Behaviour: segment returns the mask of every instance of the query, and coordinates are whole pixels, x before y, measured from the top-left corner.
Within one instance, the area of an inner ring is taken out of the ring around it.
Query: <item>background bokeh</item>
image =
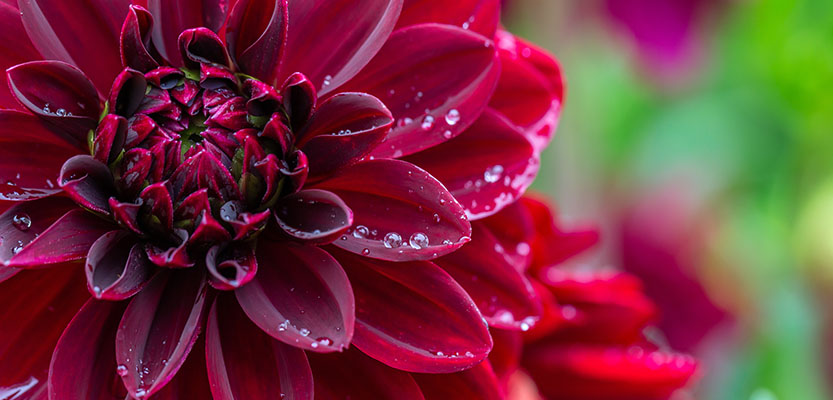
[[[663,313],[654,336],[674,349],[691,352],[704,361],[703,375],[692,393],[698,399],[804,400],[833,399],[833,115],[833,0],[508,0],[504,23],[510,30],[550,50],[560,58],[567,80],[567,97],[563,118],[552,146],[545,152],[541,175],[533,189],[554,199],[567,223],[597,222],[602,231],[602,247],[576,263],[622,267],[640,276]]]

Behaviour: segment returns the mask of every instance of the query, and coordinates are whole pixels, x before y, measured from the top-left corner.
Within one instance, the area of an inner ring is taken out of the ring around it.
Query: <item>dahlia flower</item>
[[[496,398],[502,393],[486,358],[494,343],[487,326],[528,331],[541,311],[522,274],[490,259],[494,245],[511,231],[492,233],[471,224],[511,205],[525,191],[537,172],[539,155],[557,123],[563,91],[559,67],[550,55],[499,29],[499,0],[364,0],[180,0],[21,0],[0,2],[0,62],[7,72],[0,96],[0,350],[0,397],[66,399],[183,399],[340,398]],[[528,258],[522,245],[511,257]]]

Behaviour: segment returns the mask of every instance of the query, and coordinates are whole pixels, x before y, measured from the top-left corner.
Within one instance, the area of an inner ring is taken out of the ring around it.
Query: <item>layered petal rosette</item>
[[[0,276],[0,393],[16,398],[83,399],[132,399],[389,398],[446,398],[451,392],[474,398],[494,398],[503,395],[487,356],[495,343],[487,326],[526,331],[540,318],[541,303],[516,264],[528,258],[521,247],[497,259],[492,254],[508,232],[490,232],[480,220],[512,207],[536,176],[539,156],[557,124],[563,90],[559,66],[547,53],[499,29],[499,1],[367,0],[354,1],[248,0],[229,1],[23,0],[0,3],[6,87],[0,88]]]

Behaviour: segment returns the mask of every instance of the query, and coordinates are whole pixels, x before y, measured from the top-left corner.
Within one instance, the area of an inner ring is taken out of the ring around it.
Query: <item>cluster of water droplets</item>
[[[62,117],[66,117],[73,116],[72,112],[70,112],[63,108],[59,108],[57,109],[53,112],[50,108],[49,103],[46,103],[42,109],[42,112],[47,115],[50,115]]]

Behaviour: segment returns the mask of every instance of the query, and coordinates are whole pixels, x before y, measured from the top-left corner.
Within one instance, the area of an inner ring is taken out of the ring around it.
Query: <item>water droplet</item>
[[[370,254],[370,250],[368,248],[364,248],[363,250],[362,248],[361,254],[366,256]]]
[[[421,232],[417,232],[410,236],[409,242],[410,246],[415,249],[420,249],[428,247],[429,243],[429,239],[428,239],[427,235]]]
[[[324,337],[321,337],[316,339],[318,343],[324,346],[331,346],[332,344],[332,340],[328,338]]]
[[[452,131],[450,130],[445,130],[443,133],[443,137],[446,139],[451,139],[453,135]]]
[[[402,243],[402,238],[398,233],[392,232],[388,232],[384,237],[383,242],[386,248],[393,248],[400,247]]]
[[[456,109],[453,109],[449,110],[445,117],[446,123],[451,126],[455,125],[460,121],[461,117],[460,112]]]
[[[146,394],[146,390],[142,388],[138,388],[134,393],[134,397],[137,399],[143,399]]]
[[[240,206],[237,202],[233,201],[229,201],[222,205],[220,209],[220,215],[223,220],[228,221],[233,221],[237,219],[240,210]]]
[[[352,233],[355,238],[361,239],[366,238],[369,233],[369,229],[365,226],[361,225],[358,225]]]
[[[95,286],[94,285],[93,290],[97,297],[101,295],[102,290],[99,286]]]
[[[444,245],[451,245],[454,243],[451,240],[447,239],[446,238],[443,242]]]
[[[300,334],[305,337],[308,336],[309,336],[310,332],[309,330],[305,328],[301,328],[299,331]]]
[[[484,179],[486,182],[493,183],[498,181],[504,171],[503,165],[496,165],[487,169],[484,173]]]
[[[331,75],[326,75],[323,82],[322,87],[323,88],[330,85],[333,78]]]
[[[32,222],[31,218],[25,213],[21,213],[13,216],[13,225],[18,229],[22,231],[26,231],[31,228]]]
[[[51,110],[49,106],[49,103],[46,103],[43,108],[42,110],[44,114],[51,114]]]
[[[462,24],[462,28],[465,29],[469,29],[470,25],[469,22],[465,22]]]
[[[15,255],[19,253],[23,250],[24,246],[24,244],[22,241],[18,241],[16,246],[12,249],[12,253]]]
[[[120,376],[126,376],[128,372],[128,370],[126,366],[121,364],[119,364],[116,369],[117,374]]]
[[[437,214],[436,213],[433,215],[433,219],[435,223],[440,223],[441,221],[441,217]]]
[[[431,129],[434,125],[434,117],[430,115],[426,115],[421,125],[421,128],[426,131]]]
[[[55,113],[58,116],[62,117],[67,116],[67,112],[66,110],[62,108],[58,108]]]
[[[286,331],[288,328],[290,324],[290,322],[289,320],[285,320],[285,321],[279,324],[278,327],[278,331],[281,332]]]

